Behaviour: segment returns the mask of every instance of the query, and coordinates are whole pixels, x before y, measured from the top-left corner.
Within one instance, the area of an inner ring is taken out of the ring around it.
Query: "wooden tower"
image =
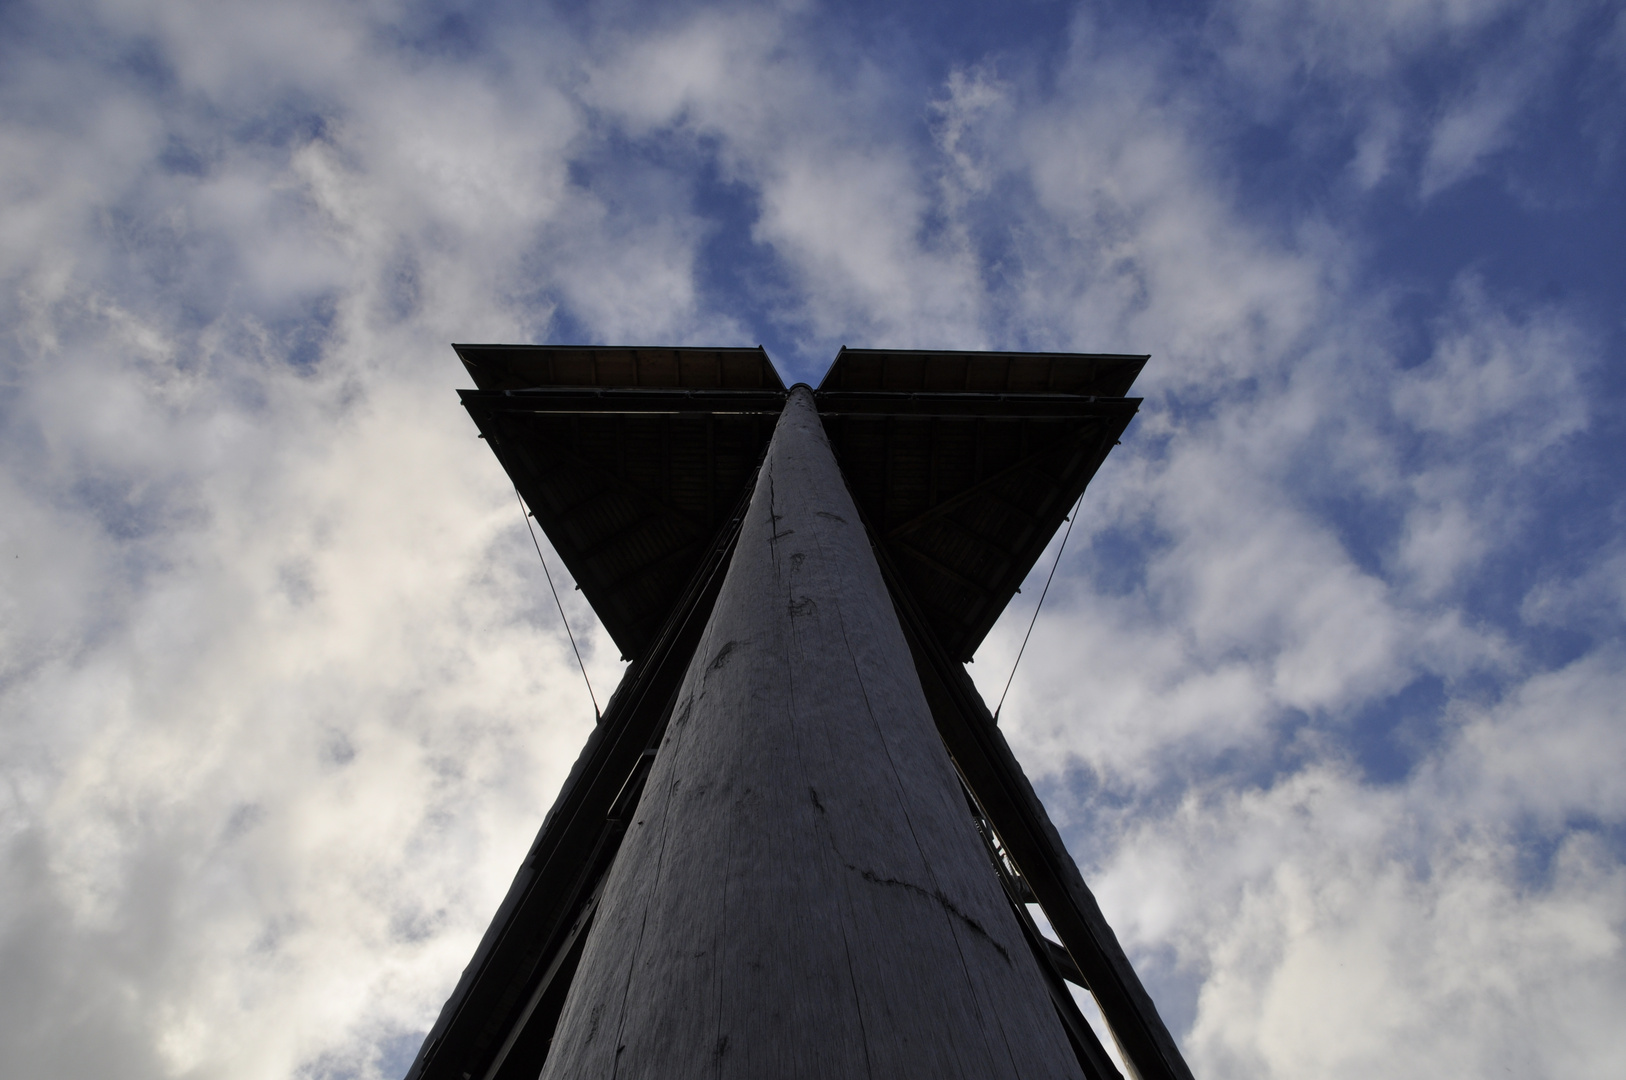
[[[842,350],[819,387],[785,388],[764,351],[456,346],[478,389],[462,392],[465,406],[630,664],[484,938],[410,1070],[407,1080],[522,1080],[578,1078],[1119,1077],[1068,985],[1093,996],[1131,1073],[1147,1080],[1190,1080],[1190,1073],[964,667],[1131,419],[1139,400],[1125,397],[1146,356]]]

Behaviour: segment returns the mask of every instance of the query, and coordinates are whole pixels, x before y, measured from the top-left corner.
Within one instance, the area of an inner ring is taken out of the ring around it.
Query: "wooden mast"
[[[829,445],[808,387],[792,389],[762,466],[722,589],[681,686],[636,812],[609,874],[542,1073],[543,1078],[856,1077],[1081,1077],[1035,958],[976,832],[862,523]]]
[[[1127,396],[1146,355],[841,350],[813,395],[815,447],[788,427],[773,475],[822,474],[788,502],[776,480],[753,517],[770,562],[742,564],[726,619],[708,631],[789,393],[764,350],[460,344],[456,349],[478,389],[460,391],[464,405],[630,666],[560,791],[511,887],[408,1072],[406,1080],[536,1080],[555,1050],[573,1055],[555,1073],[645,1074],[682,1059],[713,1072],[905,1071],[990,1071],[1003,1044],[1010,1068],[1047,1076],[1049,1025],[1018,972],[1007,996],[972,948],[984,934],[1007,959],[1014,922],[1043,985],[1081,1072],[1089,1080],[1115,1080],[1120,1072],[1079,1008],[1083,993],[1095,998],[1131,1080],[1191,1080],[1179,1050],[964,667],[1133,417],[1140,400]],[[976,907],[976,878],[941,840],[957,833],[919,740],[917,691],[921,692],[1005,900],[1004,920]],[[719,710],[662,759],[659,846],[622,847],[651,817],[638,809],[675,712],[687,728],[697,708]],[[855,886],[851,876],[922,900],[936,931]],[[559,1024],[580,977],[595,995],[569,1032]],[[617,1053],[597,1060],[606,1005],[614,1011]],[[769,650],[747,674],[726,675],[747,646]],[[820,503],[831,490],[861,518],[862,537],[847,529],[855,518]],[[912,655],[914,681],[897,666],[896,629]],[[621,1032],[653,1031],[632,1060]],[[607,926],[591,964],[582,961],[590,935]],[[688,954],[648,942],[704,942]],[[735,793],[728,805],[702,798],[709,789]],[[841,793],[842,818],[817,793]],[[807,689],[810,679],[829,681],[835,697]],[[794,785],[819,773],[802,805]],[[804,1036],[804,1025],[820,1026],[828,1047]],[[779,517],[815,515],[799,530]],[[1050,924],[1042,932],[1030,912],[1036,903]]]

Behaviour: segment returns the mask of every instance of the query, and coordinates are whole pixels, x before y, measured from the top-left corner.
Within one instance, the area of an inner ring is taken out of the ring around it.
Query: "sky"
[[[0,19],[0,1074],[20,1078],[399,1078],[453,986],[591,727],[594,713],[508,483],[458,404],[454,341],[765,347],[788,381],[816,382],[840,346],[1148,353],[1141,412],[1090,488],[1000,721],[1198,1078],[1618,1077],[1626,1066],[1626,491],[1626,13],[1618,3],[1460,0],[821,4],[8,0]],[[1008,674],[1039,590],[1028,587],[983,644],[970,671],[991,700]],[[623,666],[578,592],[560,589],[601,698]]]

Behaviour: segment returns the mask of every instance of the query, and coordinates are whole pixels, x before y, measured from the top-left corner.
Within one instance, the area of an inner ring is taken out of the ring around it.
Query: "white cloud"
[[[1296,69],[1323,70],[1335,76],[1383,79],[1402,63],[1428,50],[1469,37],[1505,15],[1513,5],[1506,0],[1393,0],[1356,10],[1329,0],[1240,0],[1224,5],[1216,28],[1222,32],[1226,58],[1246,76],[1286,81]]]
[[[1511,140],[1510,125],[1529,91],[1516,80],[1509,80],[1503,72],[1498,78],[1457,102],[1437,121],[1429,135],[1420,178],[1420,195],[1427,198],[1471,175],[1487,156],[1505,147]]]
[[[1524,465],[1552,444],[1581,430],[1587,421],[1586,403],[1579,382],[1597,348],[1561,310],[1539,310],[1520,320],[1487,299],[1481,285],[1471,277],[1459,281],[1453,302],[1440,325],[1433,354],[1426,363],[1395,380],[1395,410],[1422,431],[1457,438],[1495,431],[1497,436],[1473,440],[1473,445],[1515,466]]]
[[[820,66],[816,46],[800,46],[801,23],[780,13],[702,14],[644,40],[618,43],[589,79],[588,98],[637,132],[670,131],[692,140],[713,140],[726,176],[750,185],[761,205],[751,240],[771,248],[796,287],[795,300],[774,313],[809,339],[812,352],[862,340],[871,346],[927,344],[943,347],[979,347],[981,286],[973,258],[954,233],[933,239],[929,227],[935,193],[907,142],[908,120],[877,106],[895,92],[882,72],[860,60],[839,73]]]
[[[65,135],[11,112],[6,213],[8,306],[22,332],[7,354],[6,576],[3,827],[8,863],[0,925],[7,970],[2,1069],[13,1075],[292,1075],[321,1061],[367,1074],[382,1040],[423,1027],[464,962],[592,720],[590,708],[541,585],[512,495],[456,406],[452,337],[521,337],[524,317],[508,305],[539,232],[568,212],[563,151],[581,127],[564,94],[525,94],[474,71],[416,71],[368,45],[367,29],[334,14],[332,39],[302,52],[310,67],[279,65],[278,34],[314,25],[286,11],[251,25],[168,9],[149,30],[157,65],[172,64],[186,91],[177,102],[71,52],[57,58],[56,82],[81,82],[85,97]],[[285,139],[252,131],[272,82],[294,86],[323,121]],[[204,156],[198,168],[165,174],[159,158],[183,136]],[[614,652],[585,641],[599,681],[614,682]],[[645,302],[644,319],[669,326],[674,308]],[[8,79],[12,101],[30,88]]]
[[[1532,676],[1493,709],[1481,711],[1466,707],[1454,752],[1440,760],[1428,779],[1446,795],[1466,803],[1465,815],[1480,820],[1516,822],[1528,818],[1545,831],[1560,834],[1573,819],[1616,825],[1626,820],[1626,795],[1618,781],[1620,768],[1626,759],[1626,671],[1619,649],[1612,644],[1590,653],[1561,669]]]
[[[1357,131],[1351,165],[1356,184],[1368,189],[1398,171],[1424,201],[1483,170],[1491,156],[1514,145],[1520,128],[1563,72],[1568,35],[1608,5],[1564,3],[1513,4],[1503,0],[1406,0],[1355,7],[1323,0],[1236,0],[1218,5],[1208,28],[1208,41],[1240,84],[1251,89],[1250,111],[1263,122],[1274,123],[1293,116],[1307,85],[1330,89],[1339,128],[1352,123]],[[1295,121],[1297,138],[1314,145],[1328,137],[1325,117]],[[1443,100],[1433,99],[1420,86],[1446,86]]]
[[[1376,792],[1336,772],[1311,768],[1264,791],[1225,795],[1190,795],[1169,818],[1132,829],[1095,881],[1104,906],[1133,953],[1173,942],[1180,967],[1201,980],[1197,1017],[1186,1045],[1201,1076],[1305,1076],[1493,1074],[1509,1065],[1525,1075],[1610,1075],[1626,1049],[1605,1016],[1624,991],[1622,878],[1618,857],[1594,837],[1578,833],[1563,839],[1539,880],[1523,879],[1505,834],[1512,822],[1472,801],[1440,798],[1427,774],[1404,789]],[[1466,738],[1442,755],[1442,764],[1469,750]]]
[[[1098,478],[1003,718],[1137,956],[1195,1003],[1188,1043],[1200,1075],[1404,1072],[1601,1074],[1622,1052],[1606,1019],[1622,1002],[1620,857],[1591,824],[1619,822],[1619,605],[1608,551],[1543,568],[1524,605],[1528,626],[1584,618],[1599,644],[1554,668],[1463,594],[1528,537],[1529,499],[1590,431],[1584,395],[1601,347],[1567,308],[1520,309],[1465,277],[1409,371],[1394,354],[1390,299],[1358,286],[1359,239],[1332,217],[1273,231],[1238,212],[1211,87],[1191,88],[1164,43],[1105,41],[1082,20],[1052,83],[1004,72],[996,59],[923,87],[869,56],[831,60],[811,10],[704,12],[606,28],[537,14],[489,29],[476,60],[409,44],[435,14],[406,7],[106,5],[40,13],[67,45],[8,50],[0,82],[0,304],[11,327],[0,400],[0,846],[0,1070],[16,1075],[375,1075],[438,1010],[592,721],[506,482],[456,407],[450,340],[538,340],[559,323],[602,340],[736,341],[765,326],[802,334],[810,357],[836,342],[1151,351],[1146,411]],[[1375,84],[1503,16],[1497,4],[1393,4],[1380,9],[1257,3],[1227,9],[1244,33],[1222,53],[1221,90],[1253,92],[1301,66]],[[717,299],[702,262],[712,228],[692,204],[701,166],[753,197],[750,237],[797,292]],[[1360,717],[1426,679],[1443,685],[1442,737],[1387,786],[1355,777],[1350,739]],[[1407,101],[1348,90],[1370,123],[1362,184],[1421,157],[1420,115]],[[1453,152],[1457,178],[1483,167],[1525,107],[1513,99]],[[973,668],[986,687],[1009,671],[1030,589]],[[615,651],[591,628],[583,641],[598,685],[615,681]],[[1529,880],[1520,828],[1555,853]],[[1070,796],[1079,768],[1097,788]],[[592,617],[566,589],[577,627]]]
[[[1520,609],[1520,616],[1531,625],[1607,631],[1626,620],[1626,552],[1617,547],[1603,552],[1579,573],[1553,573],[1535,585],[1525,596]]]

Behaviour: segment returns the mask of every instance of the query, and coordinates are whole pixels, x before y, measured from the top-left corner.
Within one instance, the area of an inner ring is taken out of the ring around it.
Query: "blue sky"
[[[1001,722],[1200,1077],[1617,1076],[1626,1057],[1626,841],[1626,486],[1626,376],[1626,19],[1618,4],[1432,0],[1002,5],[242,4],[60,0],[0,7],[0,322],[0,1071],[8,1075],[273,1078],[399,1076],[458,975],[590,726],[593,713],[505,480],[458,406],[452,341],[765,345],[787,378],[816,381],[839,345],[1148,352],[1143,411],[1090,490]],[[1031,612],[1028,589],[993,631],[971,671],[996,697]],[[563,594],[597,684],[613,685],[621,665],[576,593]]]

